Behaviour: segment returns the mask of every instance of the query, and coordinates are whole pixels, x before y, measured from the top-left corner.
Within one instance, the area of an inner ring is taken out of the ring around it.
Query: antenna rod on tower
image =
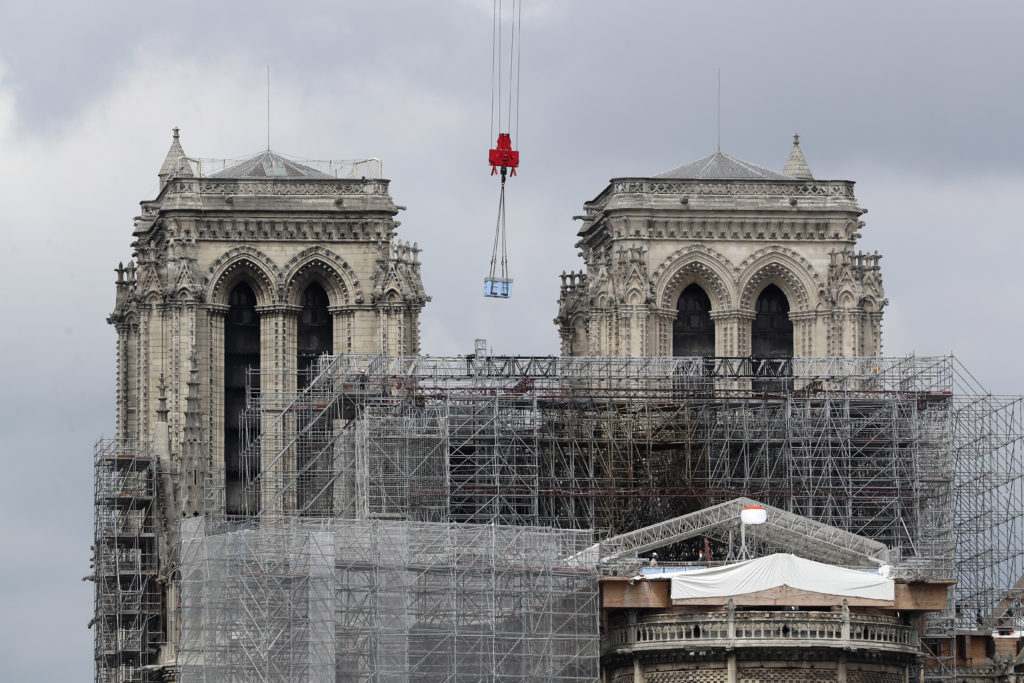
[[[718,85],[717,108],[717,153],[721,151],[720,145],[721,117],[721,70],[719,66],[718,71]]]
[[[267,82],[266,84],[267,88],[267,150],[270,151],[270,68],[268,64],[266,70]]]

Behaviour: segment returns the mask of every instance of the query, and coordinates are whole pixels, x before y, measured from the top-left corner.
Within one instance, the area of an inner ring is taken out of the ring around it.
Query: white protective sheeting
[[[723,566],[684,572],[673,575],[671,579],[671,600],[699,598],[722,597],[752,593],[782,586],[802,590],[834,595],[892,601],[894,597],[894,581],[882,577],[877,574],[820,563],[792,555],[782,553]]]

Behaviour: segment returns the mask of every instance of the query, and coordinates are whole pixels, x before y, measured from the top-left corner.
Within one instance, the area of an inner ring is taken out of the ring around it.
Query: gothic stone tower
[[[238,414],[243,405],[247,366],[265,370],[263,391],[295,389],[296,369],[307,366],[313,356],[326,353],[417,354],[419,347],[418,314],[429,299],[422,289],[418,247],[395,240],[398,223],[387,179],[335,176],[325,163],[321,171],[269,151],[211,174],[210,163],[186,158],[176,130],[160,174],[160,192],[154,200],[141,202],[142,214],[135,221],[132,263],[117,268],[116,307],[109,319],[118,332],[118,436],[141,444],[154,441],[154,425],[166,420],[171,465],[179,472],[177,510],[187,516],[203,509],[198,493],[206,473],[226,469],[228,511],[241,507],[241,470],[238,455]],[[186,443],[189,378],[194,382],[195,433],[202,434],[206,445],[191,457]]]
[[[582,272],[563,273],[557,323],[564,355],[738,356],[775,357],[800,356],[862,356],[880,354],[882,311],[885,303],[878,256],[854,252],[865,212],[854,199],[853,182],[814,180],[796,139],[782,174],[718,152],[652,178],[616,178],[593,200],[586,203],[577,245],[587,268]]]

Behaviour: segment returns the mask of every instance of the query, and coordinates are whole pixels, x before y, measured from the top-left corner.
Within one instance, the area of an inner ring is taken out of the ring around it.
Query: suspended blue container
[[[510,286],[512,282],[511,278],[490,278],[485,278],[484,296],[495,298],[509,298],[510,294]]]

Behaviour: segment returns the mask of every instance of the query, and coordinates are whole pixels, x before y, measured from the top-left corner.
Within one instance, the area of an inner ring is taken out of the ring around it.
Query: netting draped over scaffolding
[[[952,356],[889,358],[558,358],[490,357],[480,354],[457,357],[324,356],[303,379],[293,370],[262,370],[242,418],[247,510],[242,517],[225,517],[223,472],[210,473],[205,528],[184,545],[182,640],[189,672],[211,673],[220,665],[260,680],[349,679],[361,672],[415,672],[414,679],[449,680],[497,661],[512,679],[593,677],[588,658],[567,642],[564,658],[577,662],[541,676],[525,623],[545,618],[553,633],[572,629],[577,646],[597,636],[596,608],[571,618],[568,604],[591,605],[582,577],[549,560],[529,567],[518,559],[544,526],[559,549],[548,557],[568,557],[578,529],[616,535],[743,496],[879,541],[890,549],[902,577],[959,581],[949,612],[929,619],[923,641],[940,669],[950,656],[953,629],[1013,625],[1024,605],[1024,398],[990,396]]]
[[[924,571],[950,576],[952,567],[952,375],[949,357],[790,359],[783,360],[662,358],[395,358],[342,356],[324,360],[303,383],[265,375],[253,386],[307,386],[285,398],[253,395],[244,424],[263,425],[247,439],[244,461],[258,465],[246,496],[256,506],[251,513],[494,523],[599,529],[618,534],[744,495],[885,543]],[[757,381],[773,390],[753,389]]]
[[[182,531],[182,596],[181,681],[483,681],[592,681],[598,678],[598,615],[596,569],[569,560],[594,541],[589,532],[500,525],[473,525],[381,520],[313,520],[290,517],[232,530],[214,529],[203,518],[184,520]]]
[[[542,525],[620,533],[744,495],[885,543],[899,556],[906,572],[921,577],[951,577],[958,564],[960,619],[995,618],[992,602],[1020,600],[1024,543],[1024,513],[1021,399],[990,397],[953,357],[751,359],[731,358],[490,357],[480,354],[452,357],[326,356],[302,383],[288,376],[289,371],[264,371],[255,386],[305,386],[304,391],[252,395],[248,410],[262,430],[246,438],[246,462],[259,463],[247,496],[260,517],[288,512],[307,517],[349,517]]]

